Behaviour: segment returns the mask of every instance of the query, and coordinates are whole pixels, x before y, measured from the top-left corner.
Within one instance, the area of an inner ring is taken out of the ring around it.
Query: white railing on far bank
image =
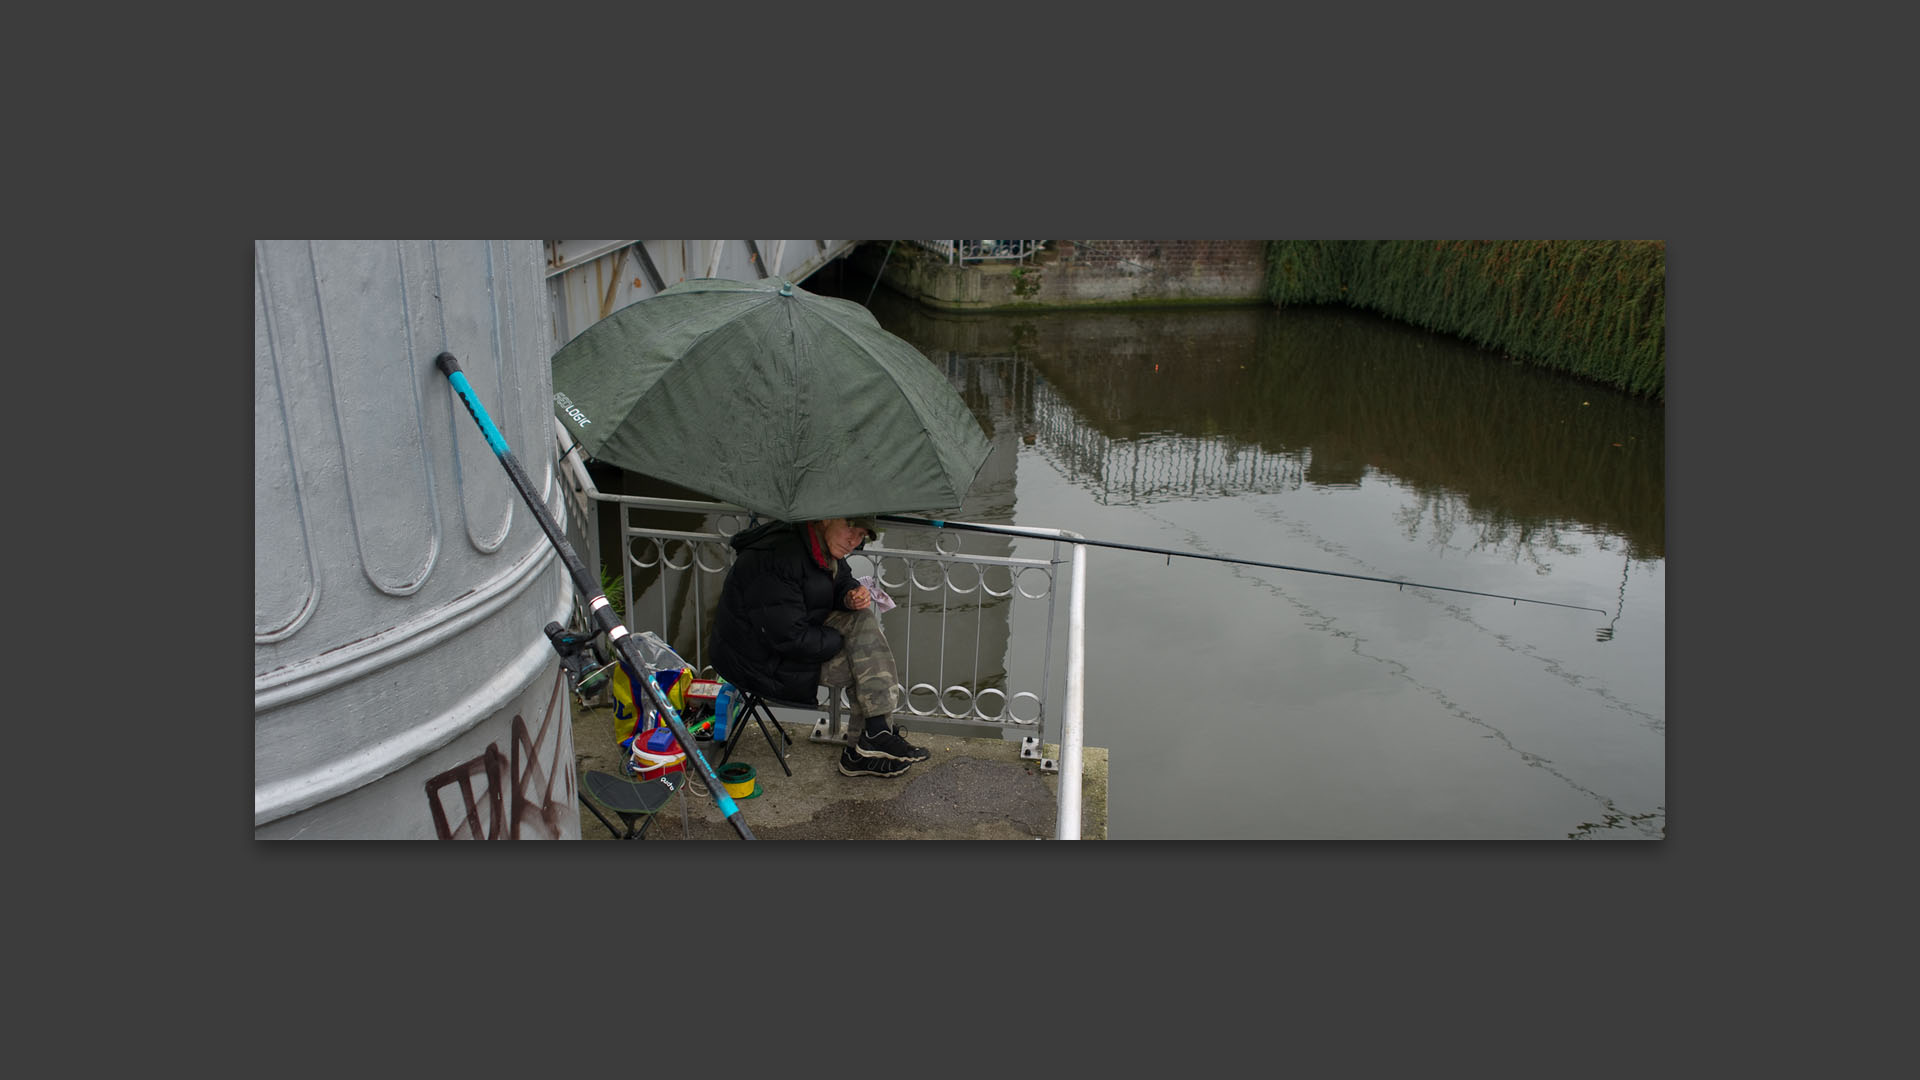
[[[983,261],[1023,261],[1037,255],[1045,241],[1039,240],[912,240],[906,242],[945,257],[950,264]]]

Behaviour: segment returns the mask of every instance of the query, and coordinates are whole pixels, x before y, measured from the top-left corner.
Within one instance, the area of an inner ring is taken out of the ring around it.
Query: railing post
[[[1085,654],[1083,628],[1085,598],[1086,548],[1077,544],[1073,547],[1073,579],[1070,591],[1066,696],[1062,727],[1056,839],[1076,840],[1081,838],[1081,820],[1084,720],[1083,711]]]

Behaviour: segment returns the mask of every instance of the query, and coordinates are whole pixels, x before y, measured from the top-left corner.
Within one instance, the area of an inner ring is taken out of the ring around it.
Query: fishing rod
[[[689,759],[695,763],[718,807],[743,840],[756,839],[740,815],[740,809],[703,755],[656,680],[640,673],[654,670],[643,661],[633,636],[612,614],[612,606],[602,592],[598,579],[590,575],[543,502],[538,497],[522,467],[469,384],[452,353],[442,352],[435,361],[467,408],[510,479],[564,563],[579,593],[588,599],[589,614],[598,629],[618,651],[633,686],[644,685],[657,706],[657,711]]]
[[[878,521],[918,526],[1060,541],[1069,543],[1197,559],[1386,583],[1403,587],[1412,587],[1460,593],[1541,605],[1562,607],[1607,614],[1604,610],[1582,606],[1394,579],[1213,555],[1091,539],[1062,536],[1044,532],[881,514],[876,516]]]

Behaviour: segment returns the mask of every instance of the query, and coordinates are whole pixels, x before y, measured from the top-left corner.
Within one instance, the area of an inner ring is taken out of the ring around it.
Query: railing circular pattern
[[[891,554],[881,555],[865,554],[877,581],[890,591],[910,589],[919,592],[950,592],[964,597],[978,592],[993,598],[1005,598],[1016,592],[1028,599],[1043,599],[1051,594],[1054,579],[1050,568],[1035,566],[1019,567],[981,566],[965,563],[943,563],[936,559]]]
[[[957,595],[966,596],[978,591],[981,583],[981,574],[978,566],[970,564],[955,564],[948,567],[945,576],[947,587]]]
[[[1034,601],[1048,598],[1054,586],[1054,568],[1047,566],[1016,567],[966,562],[942,562],[938,557],[903,553],[860,551],[853,559],[862,560],[880,585],[892,592],[946,592],[958,596],[1004,599],[1015,594]],[[1038,725],[1044,706],[1036,692],[1022,691],[1011,695],[992,687],[976,692],[959,683],[941,689],[930,683],[902,687],[902,711],[912,716],[947,721],[1026,726]],[[643,569],[697,570],[722,575],[732,566],[733,554],[728,538],[747,524],[745,515],[720,514],[719,525],[711,539],[628,535],[631,566]],[[959,557],[959,539],[945,533],[933,538],[936,555]],[[718,679],[710,665],[702,665],[698,677]],[[842,691],[842,704],[851,709],[850,695]]]
[[[697,554],[696,560],[701,570],[710,573],[723,573],[731,567],[731,548],[724,542],[709,542],[700,542],[696,547]],[[706,556],[712,556],[715,561],[709,562]]]
[[[1050,596],[1054,579],[1051,569],[1036,567],[1023,567],[1014,575],[1013,580],[1018,587],[1022,596],[1031,599],[1040,599]],[[1028,592],[1026,583],[1030,580],[1030,575],[1038,576],[1042,586],[1039,592]]]
[[[951,685],[942,690],[929,683],[918,683],[906,690],[904,702],[908,713],[918,717],[962,721],[970,720],[999,724],[1032,725],[1038,723],[1040,703],[1036,694],[1024,690],[1009,697],[1004,691],[997,688],[986,688],[976,693],[961,685]],[[1031,715],[1023,716],[1013,707],[1017,703],[1031,706]],[[986,705],[989,700],[1000,703],[997,711],[987,712]]]
[[[664,568],[679,571],[695,568],[708,573],[723,573],[730,567],[729,548],[725,541],[704,541],[691,542],[678,538],[635,536],[630,538],[630,560],[634,566],[644,569]]]

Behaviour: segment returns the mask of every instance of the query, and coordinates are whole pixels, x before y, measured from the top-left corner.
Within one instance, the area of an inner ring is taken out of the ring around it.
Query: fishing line
[[[1604,643],[1613,640],[1616,626],[1624,610],[1624,599],[1627,586],[1627,578],[1631,563],[1630,554],[1623,564],[1623,574],[1619,592],[1619,606],[1607,626],[1596,630],[1596,641]]]
[[[1473,590],[1343,572],[1324,570],[1199,553],[1085,538],[1063,536],[1018,529],[880,514],[877,520],[901,524],[1012,536],[1165,555],[1169,566],[1172,556],[1393,584],[1401,588],[1411,587],[1481,596],[1540,605],[1561,607],[1607,614],[1603,609]]]

